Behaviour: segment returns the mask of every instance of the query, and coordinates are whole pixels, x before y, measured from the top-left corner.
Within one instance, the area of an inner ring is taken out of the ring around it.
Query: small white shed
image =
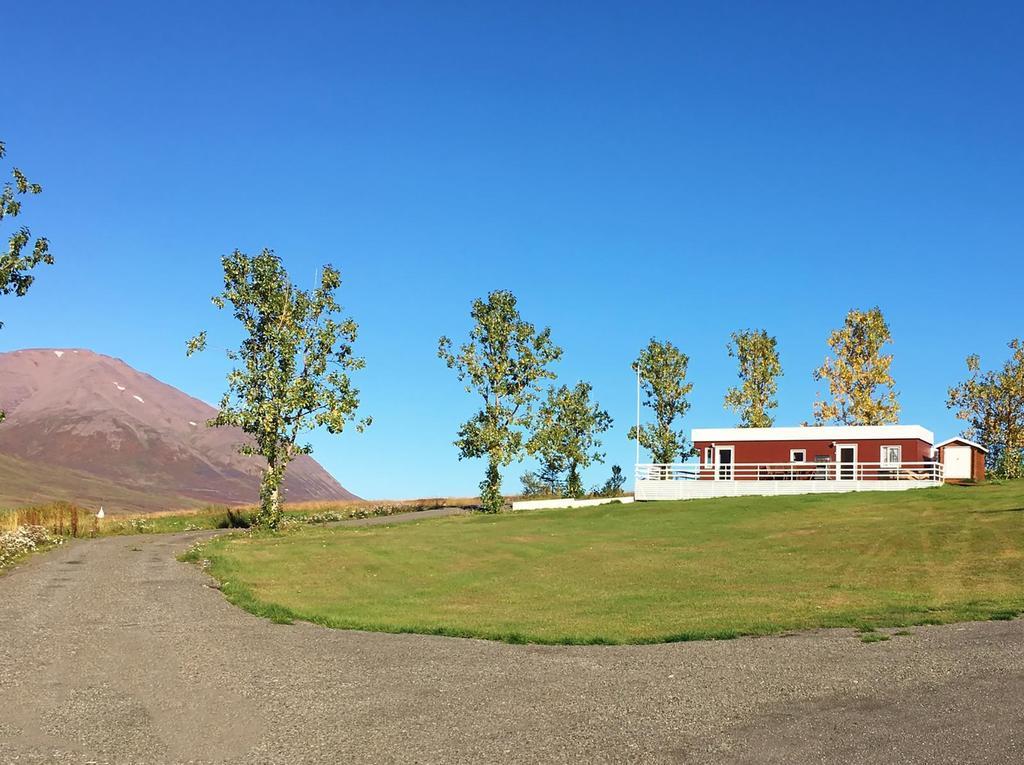
[[[985,458],[989,450],[979,444],[960,437],[954,437],[935,445],[936,458],[943,466],[943,480],[947,482],[974,481],[982,481],[985,477]]]

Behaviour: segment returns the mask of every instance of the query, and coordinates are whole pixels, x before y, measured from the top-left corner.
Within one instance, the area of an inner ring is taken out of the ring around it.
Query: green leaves
[[[280,259],[267,249],[252,257],[237,250],[223,259],[224,289],[211,300],[218,309],[228,309],[246,332],[240,348],[227,351],[228,357],[239,364],[227,374],[228,386],[211,426],[236,426],[253,438],[253,443],[240,446],[241,453],[262,455],[267,463],[261,483],[261,510],[257,520],[261,525],[275,527],[281,516],[280,488],[288,464],[298,455],[311,453],[312,447],[298,440],[302,433],[323,426],[329,433],[338,434],[354,419],[359,403],[359,391],[352,385],[348,372],[363,368],[365,362],[352,354],[359,327],[352,319],[337,317],[341,310],[333,294],[341,285],[340,273],[330,265],[324,267],[315,288],[306,292],[292,284]],[[208,336],[204,330],[187,342],[187,356],[206,349]],[[355,424],[360,432],[372,422],[368,417]]]
[[[532,405],[537,399],[543,380],[556,377],[548,367],[562,356],[562,350],[552,342],[549,328],[538,331],[520,316],[515,296],[511,292],[498,290],[490,293],[486,300],[476,299],[470,311],[473,322],[468,341],[456,350],[450,337],[442,336],[438,344],[438,355],[465,385],[466,392],[478,394],[482,401],[481,409],[460,427],[455,445],[459,448],[460,458],[486,458],[488,462],[487,474],[481,485],[481,499],[486,511],[497,512],[502,506],[500,468],[519,458],[523,451],[523,431],[531,426]]]
[[[54,260],[49,248],[49,241],[44,237],[38,237],[29,251],[25,250],[33,240],[29,227],[21,226],[9,236],[6,249],[0,251],[0,295],[13,295],[23,298],[36,279],[30,271],[42,264],[52,265]],[[14,218],[20,214],[22,205],[21,197],[28,194],[35,195],[42,193],[41,185],[29,181],[21,170],[15,167],[11,171],[13,182],[7,180],[0,190],[0,223],[6,218]],[[6,145],[0,140],[0,160],[6,156]],[[5,420],[5,413],[0,409],[0,424]],[[5,325],[0,319],[0,330]]]
[[[0,295],[12,294],[19,297],[24,296],[34,282],[35,277],[31,272],[36,267],[43,264],[52,265],[54,260],[49,248],[49,241],[44,237],[38,237],[33,242],[30,228],[22,226],[16,229],[8,238],[6,249],[0,251]],[[21,170],[15,167],[11,171],[12,180],[5,182],[0,191],[0,223],[6,218],[15,218],[21,213],[22,199],[25,195],[36,195],[42,193],[42,187],[38,184],[30,182]],[[0,159],[6,156],[6,145],[0,141]],[[0,321],[0,329],[4,323]]]
[[[689,357],[668,341],[662,342],[652,338],[632,366],[633,371],[639,370],[641,385],[645,398],[642,405],[653,410],[655,415],[655,423],[631,427],[627,437],[631,440],[639,439],[640,445],[650,451],[653,463],[673,463],[677,456],[687,456],[691,451],[685,448],[686,440],[684,431],[673,430],[675,418],[684,416],[690,407],[687,397],[694,386],[686,381]]]
[[[570,497],[581,497],[584,493],[579,470],[588,467],[595,462],[603,462],[605,455],[598,450],[601,445],[598,435],[610,429],[613,421],[610,415],[595,402],[590,401],[592,386],[586,382],[580,382],[573,388],[564,385],[550,388],[547,397],[538,410],[534,433],[527,445],[528,452],[539,455],[545,468],[545,475],[568,472],[565,484],[565,494]]]
[[[778,388],[777,378],[783,375],[775,337],[769,336],[766,330],[747,330],[732,333],[732,340],[727,347],[729,356],[737,358],[741,385],[727,390],[723,406],[740,414],[740,427],[770,427],[775,420],[766,411],[776,408],[778,403],[775,398]]]
[[[997,476],[1003,478],[1023,478],[1022,452],[1024,445],[1024,341],[1018,338],[1008,344],[1012,354],[1000,370],[982,371],[980,357],[976,354],[967,357],[968,378],[948,390],[947,407],[957,410],[956,417],[968,423],[962,435],[989,448],[987,459],[988,468]]]
[[[890,370],[894,356],[881,354],[882,346],[892,342],[892,335],[879,307],[874,307],[868,311],[852,310],[848,313],[843,327],[831,333],[827,341],[836,357],[826,357],[821,367],[814,371],[814,379],[828,381],[831,401],[814,401],[814,416],[817,423],[835,422],[847,425],[884,425],[898,422],[900,409]],[[877,388],[884,389],[876,396]]]

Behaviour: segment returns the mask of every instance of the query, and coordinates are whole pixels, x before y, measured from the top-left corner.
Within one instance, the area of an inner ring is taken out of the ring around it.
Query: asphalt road
[[[74,543],[0,577],[0,763],[389,763],[573,762],[732,763],[1021,763],[1024,755],[1024,621],[913,628],[913,635],[864,645],[848,631],[824,631],[783,637],[632,647],[542,647],[424,636],[333,631],[305,624],[277,626],[230,606],[197,567],[176,562],[175,556],[202,533],[114,538]]]

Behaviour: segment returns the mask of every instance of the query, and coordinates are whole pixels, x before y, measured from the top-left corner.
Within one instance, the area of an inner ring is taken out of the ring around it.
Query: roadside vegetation
[[[425,633],[539,643],[636,643],[728,638],[827,627],[852,627],[867,635],[880,628],[1014,617],[1024,610],[1024,480],[973,486],[953,486],[909,492],[714,499],[455,517],[408,524],[362,528],[303,528],[277,535],[256,534],[219,538],[191,550],[187,559],[202,562],[234,604],[278,621],[304,620],[336,628]]]
[[[116,515],[98,518],[95,512],[66,502],[57,502],[46,505],[0,511],[0,572],[21,560],[29,553],[44,551],[72,539],[240,528],[246,530],[254,525],[258,507],[211,506],[196,510],[179,510],[142,514]],[[281,526],[321,525],[347,520],[420,512],[440,507],[460,507],[473,505],[473,499],[449,499],[435,498],[376,503],[361,501],[346,503],[307,502],[290,505],[281,520]]]
[[[64,538],[52,534],[45,527],[32,525],[17,526],[12,530],[0,530],[0,574],[6,568],[14,564],[32,552],[39,552],[50,549],[62,543]]]

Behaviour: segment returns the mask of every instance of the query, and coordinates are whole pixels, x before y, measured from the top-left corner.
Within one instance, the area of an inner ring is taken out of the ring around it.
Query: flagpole
[[[635,468],[639,465],[640,455],[640,374],[640,365],[638,360],[636,368],[636,447]]]

